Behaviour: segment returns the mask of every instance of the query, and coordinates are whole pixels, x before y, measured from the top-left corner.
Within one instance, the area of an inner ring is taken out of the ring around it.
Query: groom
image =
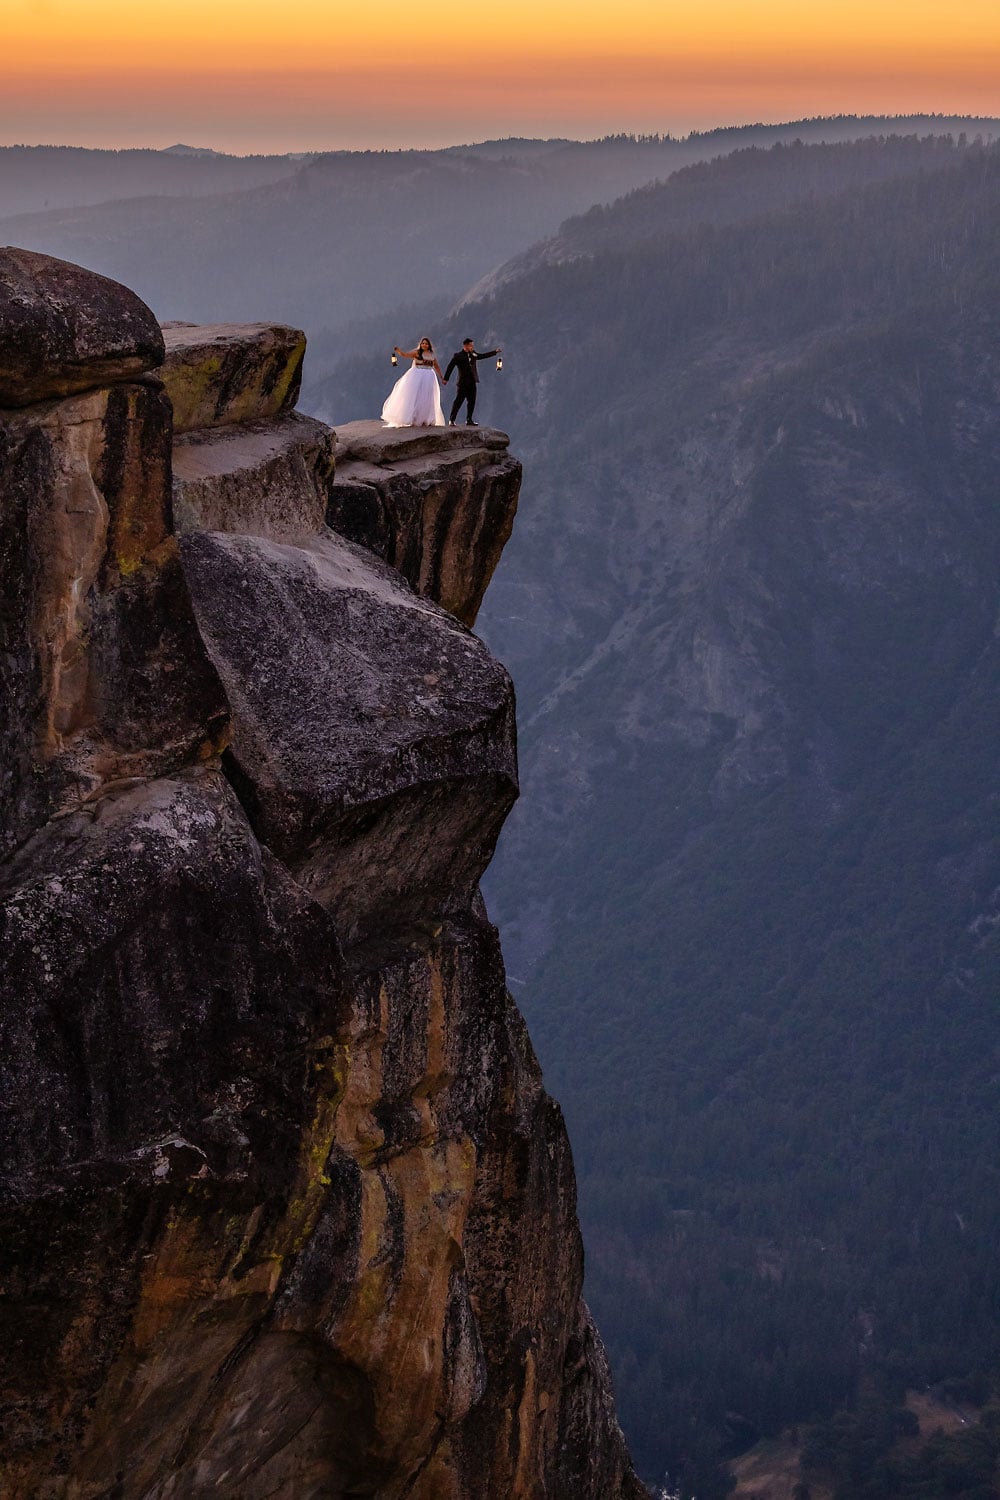
[[[446,385],[454,368],[458,374],[457,395],[450,414],[449,425],[455,425],[457,415],[463,403],[467,403],[466,425],[478,425],[473,419],[479,379],[477,367],[477,361],[491,357],[501,352],[499,348],[481,352],[476,352],[473,338],[463,339],[462,350],[453,354],[444,375]]]

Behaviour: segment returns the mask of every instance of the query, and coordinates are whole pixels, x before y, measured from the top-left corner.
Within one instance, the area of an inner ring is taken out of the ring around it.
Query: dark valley
[[[1000,558],[1000,157],[995,146],[881,138],[837,147],[778,146],[699,166],[563,226],[557,238],[496,273],[450,328],[504,330],[505,370],[483,393],[490,415],[519,433],[533,485],[481,627],[515,672],[525,789],[486,885],[548,1076],[565,1102],[578,1157],[590,1294],[609,1340],[625,1424],[646,1477],[669,1473],[701,1498],[726,1492],[722,1461],[760,1437],[817,1424],[801,1482],[842,1498],[942,1494],[935,1452],[898,1450],[905,1391],[950,1383],[987,1406],[998,1373],[996,1151],[998,1069],[997,569]],[[993,1495],[996,1430],[979,1424],[973,1456],[946,1448],[950,1494]],[[384,374],[354,362],[349,378],[369,406]],[[344,380],[318,393],[325,410],[351,401]]]

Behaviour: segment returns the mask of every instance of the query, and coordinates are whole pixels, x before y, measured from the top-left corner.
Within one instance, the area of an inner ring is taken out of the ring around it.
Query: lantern
[[[503,360],[502,355],[499,355],[497,359],[496,366],[497,371],[502,371],[503,367]]]
[[[394,349],[391,355],[391,363],[394,367],[398,365],[398,358],[396,353]]]

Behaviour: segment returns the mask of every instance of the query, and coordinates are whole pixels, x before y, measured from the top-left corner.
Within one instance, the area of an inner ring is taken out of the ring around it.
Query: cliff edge
[[[517,789],[513,697],[509,676],[468,630],[512,523],[521,473],[501,433],[386,434],[366,423],[336,433],[294,411],[305,341],[295,329],[164,327],[124,287],[43,256],[0,249],[0,994],[2,1002],[0,1309],[4,1500],[340,1500],[641,1500],[613,1410],[604,1354],[584,1304],[572,1164],[560,1110],[546,1094],[477,886]]]

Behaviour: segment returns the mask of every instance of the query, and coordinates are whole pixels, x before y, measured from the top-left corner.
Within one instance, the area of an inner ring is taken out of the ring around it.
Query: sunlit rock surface
[[[524,1025],[507,991],[499,945],[475,886],[516,789],[512,691],[505,671],[440,603],[460,575],[467,600],[482,596],[512,512],[518,471],[497,441],[469,449],[442,432],[400,461],[429,512],[409,518],[417,538],[435,505],[451,510],[439,567],[403,574],[324,525],[317,466],[291,465],[268,513],[266,436],[297,424],[264,408],[218,429],[225,441],[182,434],[175,449],[185,530],[179,549],[170,521],[170,404],[155,381],[0,413],[4,576],[2,699],[5,857],[0,865],[0,1139],[0,1362],[4,1500],[340,1500],[639,1500],[615,1416],[603,1352],[581,1299],[582,1263],[571,1156],[559,1109],[545,1093]],[[501,465],[508,494],[494,540],[461,563],[458,538],[479,534],[482,471]]]

